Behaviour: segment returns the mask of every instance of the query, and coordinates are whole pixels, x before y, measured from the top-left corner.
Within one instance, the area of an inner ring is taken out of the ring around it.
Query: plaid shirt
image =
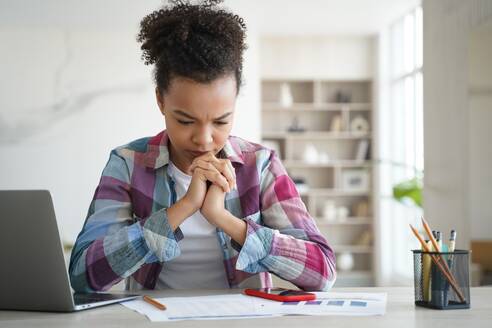
[[[92,201],[82,230],[78,236],[71,255],[69,272],[72,286],[78,292],[105,291],[126,277],[126,290],[154,289],[161,270],[165,270],[166,262],[180,255],[179,241],[185,237],[179,228],[173,231],[167,220],[166,209],[176,202],[174,182],[167,173],[169,159],[168,134],[164,131],[154,137],[139,139],[112,151]],[[305,290],[328,290],[333,284],[336,277],[334,253],[310,216],[295,187],[280,161],[273,151],[237,137],[230,136],[222,151],[235,168],[237,188],[226,194],[225,207],[229,212],[247,222],[247,236],[242,247],[221,230],[217,228],[217,236],[223,252],[225,271],[231,288],[256,287],[271,287],[271,272]]]

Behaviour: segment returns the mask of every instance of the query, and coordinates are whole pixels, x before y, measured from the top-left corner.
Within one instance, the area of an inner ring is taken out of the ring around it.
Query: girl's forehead
[[[233,110],[235,105],[236,95],[235,82],[234,78],[225,77],[213,81],[209,83],[202,83],[187,79],[177,79],[171,82],[171,86],[165,96],[166,103],[173,109],[178,109],[193,116],[202,117],[207,116],[218,117],[221,115]]]

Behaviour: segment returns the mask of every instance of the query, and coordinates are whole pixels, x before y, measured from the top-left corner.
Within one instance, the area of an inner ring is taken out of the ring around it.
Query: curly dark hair
[[[160,92],[164,93],[168,90],[171,80],[176,77],[185,77],[201,83],[207,83],[229,74],[235,74],[237,91],[240,89],[242,73],[243,52],[246,48],[245,39],[246,27],[242,18],[216,6],[223,0],[207,0],[197,4],[192,4],[188,1],[175,1],[170,1],[171,6],[164,6],[143,18],[140,24],[140,31],[136,40],[141,43],[142,59],[146,65],[155,64],[154,71],[154,80]]]

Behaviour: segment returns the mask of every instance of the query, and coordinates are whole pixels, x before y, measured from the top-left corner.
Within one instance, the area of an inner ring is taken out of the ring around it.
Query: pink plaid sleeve
[[[261,173],[260,188],[261,207],[260,212],[245,218],[248,225],[246,240],[240,251],[236,269],[253,273],[269,271],[305,290],[329,290],[336,280],[335,258],[334,253],[318,229],[313,218],[309,214],[291,178],[274,152],[270,152],[267,164]]]

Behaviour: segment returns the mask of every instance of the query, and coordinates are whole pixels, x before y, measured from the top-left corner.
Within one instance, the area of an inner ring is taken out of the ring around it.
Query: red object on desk
[[[272,300],[284,302],[309,301],[317,299],[315,294],[303,291],[285,289],[281,288],[260,288],[258,289],[245,289],[244,294],[251,296],[259,297]]]

